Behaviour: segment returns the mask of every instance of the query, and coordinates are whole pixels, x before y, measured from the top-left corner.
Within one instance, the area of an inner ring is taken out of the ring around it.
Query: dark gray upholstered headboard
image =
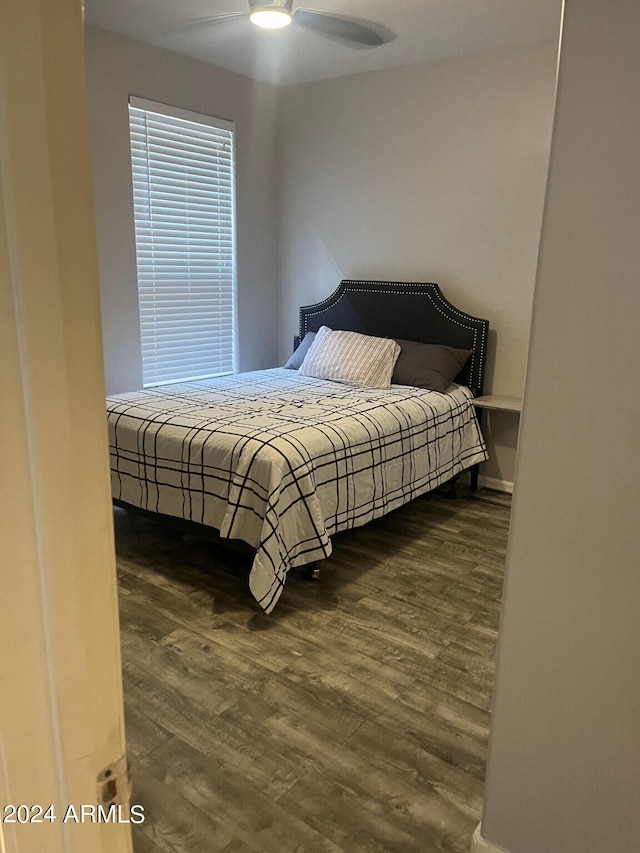
[[[436,283],[351,280],[343,280],[333,294],[323,301],[300,309],[300,339],[309,331],[317,331],[323,324],[333,328],[384,337],[398,338],[432,344],[443,344],[473,351],[471,358],[456,381],[469,386],[476,396],[482,393],[489,322],[460,310],[446,300]]]

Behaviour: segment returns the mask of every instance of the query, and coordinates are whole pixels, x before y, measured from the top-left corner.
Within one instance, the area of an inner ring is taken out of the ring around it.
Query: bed
[[[462,370],[445,390],[436,391],[394,382],[389,388],[363,387],[305,374],[308,357],[299,369],[287,367],[164,386],[111,396],[107,400],[113,499],[119,505],[214,528],[223,539],[240,540],[255,550],[248,584],[255,599],[267,614],[276,606],[291,568],[307,566],[330,555],[332,534],[364,524],[460,476],[487,457],[471,400],[482,391],[488,322],[461,311],[446,300],[436,284],[347,280],[325,301],[300,309],[299,354],[329,329],[406,342],[406,353],[411,342],[471,352]]]

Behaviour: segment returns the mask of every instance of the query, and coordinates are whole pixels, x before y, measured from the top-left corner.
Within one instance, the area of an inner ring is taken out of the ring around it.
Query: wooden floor
[[[133,777],[133,802],[144,806],[146,821],[133,829],[135,853],[310,853],[316,851],[467,852],[481,811],[494,656],[509,513],[509,500],[449,499],[438,495],[425,497],[367,527],[334,537],[333,557],[321,564],[321,578],[309,582],[292,573],[274,614],[263,616],[247,589],[249,558],[182,535],[149,521],[115,509],[121,612],[127,738]]]

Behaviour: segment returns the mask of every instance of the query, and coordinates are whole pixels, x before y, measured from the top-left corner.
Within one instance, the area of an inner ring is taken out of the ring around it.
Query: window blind
[[[129,110],[138,288],[144,386],[216,376],[233,372],[235,361],[235,215],[234,134],[233,123],[131,97]]]

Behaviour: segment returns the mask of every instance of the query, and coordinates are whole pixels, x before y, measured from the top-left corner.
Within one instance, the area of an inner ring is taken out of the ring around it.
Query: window
[[[144,386],[216,376],[233,372],[235,361],[235,233],[234,134],[233,123],[130,97],[129,108],[138,286]]]

